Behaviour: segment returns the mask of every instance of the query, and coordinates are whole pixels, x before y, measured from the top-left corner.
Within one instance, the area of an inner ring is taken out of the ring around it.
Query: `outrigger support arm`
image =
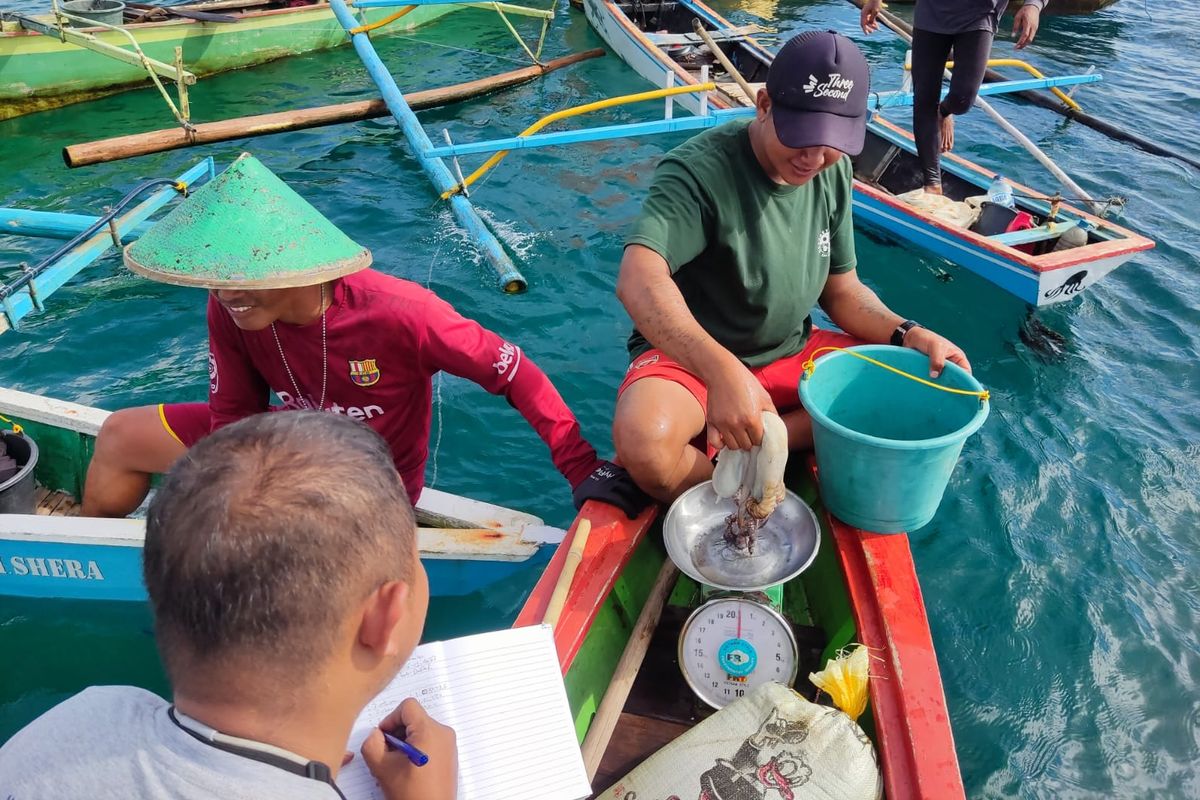
[[[107,226],[109,215],[122,238],[132,232],[180,193],[200,181],[214,178],[215,170],[213,158],[207,157],[172,181],[148,182],[126,196],[126,204],[135,199],[139,192],[160,186],[152,195],[123,213],[120,204],[115,215],[111,213],[94,220],[55,255],[32,268],[24,268],[21,274],[0,286],[0,333],[16,327],[22,318],[41,308],[42,300],[61,287],[83,269],[105,254],[115,244]],[[78,219],[75,215],[64,215],[63,225],[75,225]],[[3,209],[15,216],[20,214],[15,210]]]
[[[172,81],[183,81],[188,84],[195,84],[197,79],[195,75],[187,71],[180,72],[173,66],[146,56],[138,50],[132,51],[101,41],[91,34],[64,27],[61,28],[24,15],[14,15],[23,28],[85,48],[134,66],[146,66],[156,74]],[[128,31],[99,23],[88,22],[99,27],[108,27],[121,32],[132,38]],[[59,11],[62,16],[70,18],[73,16]]]
[[[439,193],[454,189],[456,185],[453,175],[440,158],[430,155],[433,145],[390,73],[377,54],[367,33],[351,34],[351,40],[364,66],[379,90],[389,110],[400,126],[418,162]],[[481,249],[496,273],[500,288],[507,293],[521,292],[527,287],[527,283],[497,238],[487,227],[470,201],[461,195],[456,194],[450,198],[451,210],[477,246]],[[342,27],[348,32],[360,25],[343,0],[330,0],[330,6]],[[394,3],[391,5],[408,5],[411,3]],[[360,0],[359,7],[364,6],[365,0]]]
[[[544,134],[532,133],[549,122],[599,108],[690,92],[696,92],[705,87],[692,85],[650,91],[607,100],[574,109],[569,112],[556,112],[518,136],[432,148],[429,155],[441,158],[561,145],[702,129],[733,119],[751,117],[756,113],[752,106],[713,110],[704,116],[674,117],[658,120]],[[1092,83],[1102,80],[1100,75],[1085,75],[1023,80],[983,85],[979,95],[994,95],[1031,89]],[[911,105],[912,95],[907,92],[880,92],[869,97],[869,111]]]

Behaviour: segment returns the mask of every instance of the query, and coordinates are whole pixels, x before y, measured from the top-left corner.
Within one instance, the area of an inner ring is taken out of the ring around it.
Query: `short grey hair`
[[[196,663],[218,663],[232,655],[265,665],[270,661],[302,670],[328,659],[338,628],[349,609],[387,580],[410,580],[415,549],[415,524],[412,509],[386,443],[365,424],[327,412],[283,411],[256,415],[223,428],[197,443],[170,470],[150,505],[144,552],[144,578],[155,614],[159,649],[172,680]]]

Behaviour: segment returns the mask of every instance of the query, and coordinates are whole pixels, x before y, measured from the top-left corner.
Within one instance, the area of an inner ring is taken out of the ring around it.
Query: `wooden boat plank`
[[[747,37],[763,32],[763,28],[755,23],[741,26],[724,28],[707,32],[714,41],[742,41]],[[659,46],[666,46],[703,43],[701,37],[695,33],[666,34],[660,33],[647,34],[648,39],[653,43]]]
[[[416,511],[419,524],[437,527],[456,528],[472,528],[519,529],[525,526],[545,524],[542,519],[533,515],[496,505],[426,487],[418,499]]]
[[[39,498],[36,510],[36,514],[51,516],[72,516],[77,513],[79,507],[68,493],[60,491],[46,492],[44,497]]]
[[[35,515],[0,514],[0,539],[17,540],[21,539],[70,544],[108,544],[122,546],[142,547],[145,536],[145,520],[78,517],[79,506],[71,496],[64,492],[52,492],[42,489],[39,493],[39,506]],[[499,531],[491,529],[439,529],[422,527],[417,529],[421,558],[467,561],[504,561],[517,562],[526,560],[538,551],[539,545],[522,539],[519,532]]]
[[[517,533],[487,528],[439,528],[419,527],[417,531],[421,559],[482,560],[494,561],[525,561],[537,552],[539,545],[525,540]]]

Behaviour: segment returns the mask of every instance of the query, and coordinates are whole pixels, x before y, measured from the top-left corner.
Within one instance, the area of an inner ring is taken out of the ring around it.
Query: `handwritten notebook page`
[[[531,625],[419,646],[396,678],[364,709],[354,725],[348,747],[357,757],[340,772],[337,783],[349,800],[382,800],[382,793],[358,752],[368,733],[406,698],[415,697],[434,719],[453,728],[457,736],[459,771],[458,800],[578,800],[592,794],[572,722],[551,628]]]

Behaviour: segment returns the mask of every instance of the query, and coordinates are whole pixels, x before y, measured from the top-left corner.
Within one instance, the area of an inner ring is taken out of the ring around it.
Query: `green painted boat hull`
[[[235,23],[204,23],[186,20],[127,26],[147,56],[173,65],[176,47],[182,47],[184,67],[199,77],[260,64],[289,56],[336,47],[350,42],[327,4],[309,7],[243,13]],[[92,99],[150,84],[145,70],[72,44],[64,43],[52,37],[22,31],[0,33],[0,120]],[[456,4],[423,5],[375,35],[406,32],[464,7]],[[104,42],[128,48],[128,39],[115,31],[84,29]],[[372,9],[364,13],[373,22],[395,11],[391,9]],[[40,19],[52,23],[52,18],[43,15]]]
[[[639,545],[598,612],[586,638],[565,677],[565,684],[578,739],[582,742],[614,673],[637,619],[666,555],[657,527]],[[787,585],[784,595],[784,612],[793,622],[820,627],[828,643],[822,661],[857,638],[852,609],[824,512],[818,514],[822,527],[820,549],[812,565],[796,580]],[[680,576],[667,603],[691,608],[699,602],[701,588],[687,576]],[[789,486],[820,513],[820,501],[814,482],[797,469],[789,473]],[[859,720],[869,734],[873,728],[869,712]]]

